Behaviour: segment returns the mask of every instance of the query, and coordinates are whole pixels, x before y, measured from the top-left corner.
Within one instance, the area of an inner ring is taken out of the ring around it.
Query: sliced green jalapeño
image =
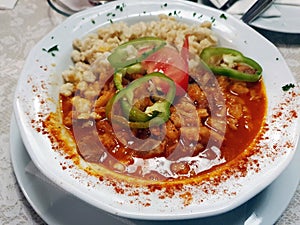
[[[214,74],[219,75],[227,76],[234,79],[249,82],[255,82],[261,79],[262,73],[262,67],[254,60],[245,56],[240,52],[236,50],[228,48],[216,47],[208,47],[201,52],[200,57],[205,64],[211,69]]]
[[[114,75],[113,80],[115,85],[118,90],[120,90],[124,88],[122,83],[123,81],[123,77],[127,74],[139,73],[143,73],[145,72],[141,64],[142,63],[136,63],[120,69],[115,72]]]
[[[110,62],[111,66],[117,70],[140,62],[147,58],[147,57],[160,49],[164,46],[166,45],[166,41],[162,39],[154,37],[142,37],[122,44],[117,47],[111,54],[108,58],[109,63]]]
[[[170,107],[174,99],[176,91],[176,87],[174,81],[160,72],[154,72],[132,81],[127,87],[120,90],[115,95],[108,103],[106,107],[106,116],[113,122],[121,123],[125,124],[126,123],[132,128],[148,128],[151,126],[158,126],[166,122],[170,116]],[[141,107],[136,106],[136,102],[138,102],[140,97],[142,102],[144,98],[151,98],[151,104]],[[146,90],[145,93],[141,93],[142,89]],[[167,88],[166,92],[161,91]]]

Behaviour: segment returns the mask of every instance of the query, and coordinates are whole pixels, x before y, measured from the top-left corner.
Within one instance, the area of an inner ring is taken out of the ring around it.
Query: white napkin
[[[281,13],[276,7],[277,4],[286,5],[300,6],[300,0],[275,0],[274,4],[273,4],[264,12],[259,16],[264,17],[280,17],[281,15]],[[231,14],[241,15],[249,9],[256,1],[257,0],[239,0],[230,7],[230,8],[226,11]]]
[[[293,5],[296,6],[300,6],[300,0],[276,0],[275,3],[276,4]]]
[[[0,0],[0,9],[13,9],[15,7],[16,3],[18,0]]]
[[[260,225],[262,222],[262,218],[257,216],[254,212],[253,212],[244,223],[244,225]]]
[[[88,0],[60,0],[60,2],[61,2],[67,6],[71,9],[75,11],[79,11],[85,9],[89,7],[91,7],[91,5]]]

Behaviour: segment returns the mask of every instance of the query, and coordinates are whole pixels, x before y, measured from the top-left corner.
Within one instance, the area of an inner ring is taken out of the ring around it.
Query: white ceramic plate
[[[295,34],[299,34],[300,32],[300,22],[299,18],[300,12],[300,6],[282,5],[277,4],[273,6],[279,11],[280,11],[281,15],[280,17],[268,18],[267,18],[260,17],[251,23],[253,26],[267,30],[279,32]]]
[[[41,40],[31,51],[26,62],[17,87],[14,104],[15,113],[22,138],[30,156],[35,164],[52,182],[81,199],[103,210],[126,217],[142,219],[171,220],[204,217],[219,214],[231,210],[250,199],[273,181],[286,167],[293,157],[299,134],[299,121],[294,114],[299,110],[299,93],[295,95],[296,88],[291,92],[283,92],[281,87],[286,84],[296,82],[279,51],[268,41],[252,29],[229,15],[227,19],[220,18],[221,12],[195,3],[184,1],[142,1],[132,0],[125,3],[117,1],[87,10],[70,17]],[[115,22],[122,20],[132,23],[142,20],[154,20],[157,15],[163,13],[167,14],[176,12],[178,19],[188,23],[196,23],[206,20],[213,20],[213,31],[220,36],[221,45],[235,48],[258,61],[264,69],[264,75],[268,97],[268,130],[260,143],[261,154],[252,156],[249,161],[258,162],[260,169],[259,173],[255,172],[257,168],[249,164],[247,176],[240,178],[231,177],[217,187],[207,183],[208,187],[214,189],[212,194],[198,187],[186,185],[181,192],[175,193],[177,197],[161,199],[160,196],[164,194],[164,190],[149,193],[145,193],[143,187],[134,190],[139,196],[133,195],[132,189],[126,190],[124,194],[117,193],[113,186],[101,182],[95,177],[90,176],[75,166],[63,171],[61,163],[72,164],[56,151],[52,150],[51,143],[47,135],[43,135],[42,121],[51,111],[55,111],[58,98],[58,89],[62,83],[61,72],[71,65],[70,54],[72,50],[72,39],[80,38],[102,26],[110,24],[111,20]],[[192,200],[189,205],[184,205],[183,199],[179,197],[188,192],[192,194]],[[59,49],[54,56],[43,50],[57,45]],[[114,14],[113,18],[108,16]]]
[[[14,116],[11,121],[10,134],[10,148],[11,158],[15,174],[22,191],[29,202],[35,210],[47,224],[52,225],[60,224],[65,225],[99,224],[99,221],[106,225],[161,225],[166,223],[155,221],[142,221],[130,219],[126,219],[109,214],[86,203],[60,189],[38,171],[31,160],[23,144]],[[229,212],[212,217],[181,221],[168,221],[168,225],[180,225],[184,223],[186,225],[219,225],[221,221],[226,221],[227,224],[234,225],[249,224],[256,222],[255,224],[264,225],[274,224],[288,205],[298,185],[300,176],[298,172],[300,169],[300,146],[298,143],[298,148],[292,161],[282,174],[268,187],[256,196],[237,208]]]

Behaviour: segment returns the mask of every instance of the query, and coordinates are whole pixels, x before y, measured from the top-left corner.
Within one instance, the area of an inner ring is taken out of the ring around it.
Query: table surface
[[[36,0],[22,0],[17,3],[16,7],[12,10],[0,10],[0,80],[6,82],[0,82],[0,109],[1,113],[0,122],[0,224],[45,224],[35,212],[27,201],[20,189],[13,171],[10,157],[9,132],[12,111],[12,103],[17,81],[27,56],[33,45],[51,30],[66,18],[58,14],[49,8],[46,1]],[[261,33],[277,46],[282,54],[295,77],[298,83],[300,82],[300,35],[278,33],[262,30],[257,30]],[[295,194],[288,207],[275,225],[292,224],[300,224],[300,184]]]

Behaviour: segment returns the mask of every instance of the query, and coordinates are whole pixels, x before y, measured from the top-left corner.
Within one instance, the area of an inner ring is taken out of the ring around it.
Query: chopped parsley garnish
[[[105,15],[109,18],[106,19],[112,24],[113,22],[112,18],[116,16],[116,14],[111,12],[110,12]]]
[[[109,13],[107,13],[106,16],[109,17],[110,16],[115,17],[115,14],[111,12]]]
[[[180,13],[181,15],[181,11],[180,10],[178,11],[174,10],[173,13],[171,12],[167,15],[172,16],[179,16]]]
[[[220,15],[220,19],[221,18],[226,20],[227,18],[227,16],[223,13]]]
[[[291,83],[290,83],[288,84],[287,84],[283,86],[282,85],[282,90],[285,91],[289,91],[290,89],[295,87],[295,85]]]
[[[214,19],[216,18],[212,16],[211,18],[211,22],[214,23],[216,19]]]
[[[55,52],[54,54],[55,51],[59,51],[58,45],[55,45],[53,46],[47,50],[48,49],[43,48],[42,50],[46,52],[52,54],[50,55],[55,56]]]
[[[169,5],[167,3],[163,3],[165,4],[161,5],[161,8],[167,7]]]
[[[115,9],[120,11],[121,13],[123,11],[126,5],[125,4],[125,3],[120,4],[122,5],[117,5]]]
[[[174,10],[174,15],[177,15],[181,13],[181,11],[178,11]]]
[[[110,12],[105,15],[108,17],[107,20],[108,21],[112,24],[113,22],[112,17],[114,17],[117,15],[114,13]],[[119,5],[116,5],[115,10],[118,11],[123,12],[126,5],[124,4],[126,3],[123,3]]]

